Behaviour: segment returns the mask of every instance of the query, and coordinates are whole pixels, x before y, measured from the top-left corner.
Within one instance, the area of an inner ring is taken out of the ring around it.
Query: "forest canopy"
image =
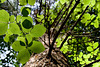
[[[32,55],[38,54],[46,50],[46,48],[43,43],[49,48],[47,57],[48,56],[50,58],[57,61],[58,62],[55,62],[59,64],[58,60],[54,58],[51,58],[52,56],[52,51],[58,49],[59,49],[62,54],[67,60],[68,66],[73,67],[88,67],[86,66],[95,67],[100,67],[100,23],[100,0],[0,0],[0,48],[5,48],[5,47],[1,45],[8,44],[6,47],[12,47],[9,49],[12,49],[14,54],[14,59],[16,58],[18,62],[17,64],[21,63],[24,66],[29,60]],[[47,43],[45,39],[43,41],[43,35],[46,35]],[[6,63],[1,59],[0,58],[1,62],[0,63]],[[56,43],[56,48],[55,46]]]

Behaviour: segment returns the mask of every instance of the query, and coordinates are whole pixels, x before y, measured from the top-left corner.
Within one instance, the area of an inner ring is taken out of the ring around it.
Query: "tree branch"
[[[63,22],[63,23],[55,36],[51,45],[50,46],[49,52],[48,55],[50,55],[52,51],[54,44],[57,38],[60,33],[60,32],[63,28],[63,27],[71,14],[79,3],[80,0],[76,1],[76,2],[74,6],[71,10],[66,18]]]
[[[74,0],[71,0],[70,4],[69,5],[67,9],[66,7],[66,9],[60,18],[57,22],[53,22],[57,24],[53,26],[55,27],[54,28],[52,34],[54,34],[55,29],[59,23],[65,13],[66,13],[66,15],[67,15],[66,11],[68,12],[69,9],[73,1]],[[66,17],[67,16],[64,17],[65,19]],[[63,21],[62,20],[62,22],[63,22]]]
[[[89,6],[87,6],[79,18],[74,24],[73,26],[70,30],[72,31],[77,24],[81,19],[81,17],[82,17]]]
[[[57,15],[57,16],[54,20],[54,21],[51,26],[52,27],[53,25],[54,27],[57,20],[60,15],[60,14],[66,5],[66,2],[63,7],[59,12]]]
[[[7,0],[7,1],[13,9],[14,11],[15,9],[9,1],[10,0]]]
[[[43,41],[45,45],[49,47],[47,43],[46,44],[45,40],[43,40],[40,36],[39,39]]]
[[[88,67],[93,64],[100,61],[100,58],[99,60],[95,60],[95,61],[88,64],[83,67]]]
[[[61,44],[59,48],[61,49],[63,45],[66,41],[69,35],[70,37],[71,33],[71,32],[77,24],[81,19],[81,18],[89,6],[86,7],[86,8],[78,19],[74,24],[72,28],[71,27],[70,31],[68,31],[66,36],[62,43]]]
[[[39,15],[40,15],[42,8],[42,0],[39,0],[40,6]]]

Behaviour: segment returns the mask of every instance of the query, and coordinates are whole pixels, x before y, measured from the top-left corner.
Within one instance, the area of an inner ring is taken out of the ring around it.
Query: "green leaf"
[[[96,60],[100,59],[100,53],[98,53]]]
[[[28,41],[28,45],[32,40],[32,36],[29,34],[27,34],[26,37]]]
[[[82,61],[82,58],[77,59],[80,61]]]
[[[4,10],[0,10],[0,22],[9,22],[9,13],[8,12]]]
[[[91,52],[92,50],[93,52],[93,48],[90,46],[86,48],[88,49],[87,50]]]
[[[37,0],[28,0],[28,4],[30,5],[34,5],[36,1]]]
[[[33,23],[33,19],[29,16],[27,17],[22,17],[22,21],[20,22],[22,22],[27,19],[28,20],[32,23]]]
[[[6,1],[7,0],[1,0],[0,4],[1,3],[2,3]]]
[[[67,0],[60,0],[61,4],[64,4],[66,1]]]
[[[96,7],[99,11],[100,9],[100,2],[99,0],[96,4]]]
[[[87,55],[85,54],[84,53],[83,58],[87,58]]]
[[[23,49],[25,50],[20,51],[17,56],[17,60],[18,59],[20,63],[24,64],[29,60],[30,56],[30,54],[28,50],[27,49]]]
[[[98,14],[98,18],[100,18],[100,11]]]
[[[25,19],[22,24],[24,28],[29,29],[33,26],[32,25],[31,21],[30,21],[26,19]]]
[[[4,38],[4,41],[7,42],[9,41],[9,36],[11,35],[7,34],[6,35]]]
[[[85,64],[85,61],[81,61],[83,62],[80,62],[80,64]]]
[[[41,42],[35,41],[33,41],[33,44],[29,47],[28,48],[35,53],[39,53],[44,51],[45,49]]]
[[[82,16],[86,19],[84,20],[89,20],[91,17],[89,13],[86,13]]]
[[[97,43],[96,41],[93,45],[93,48],[96,49],[99,45],[98,41]]]
[[[82,57],[83,55],[82,51],[81,53],[80,51],[79,57]]]
[[[91,1],[92,0],[83,0],[83,4],[85,5],[89,5]]]
[[[18,36],[17,39],[17,41],[21,41],[25,43],[25,37],[22,37]]]
[[[100,67],[100,62],[96,62],[98,63],[94,63],[92,67]]]
[[[21,12],[24,17],[26,17],[31,13],[31,9],[28,7],[21,7]]]
[[[0,35],[1,35],[5,34],[8,28],[8,24],[6,23],[4,23],[0,22]]]
[[[14,34],[8,29],[7,30],[7,34],[12,35]]]
[[[62,42],[60,38],[57,38],[56,43],[57,41],[57,47],[60,47],[60,45]]]
[[[14,34],[19,34],[21,32],[19,26],[15,23],[10,23],[9,26],[9,30]]]
[[[99,28],[99,24],[98,20],[95,20],[94,26],[95,28]]]
[[[28,33],[30,32],[32,28],[28,29],[24,28],[22,24],[25,20],[29,20],[33,25],[33,19],[29,16],[27,17],[22,17],[21,25],[22,27],[23,32]]]
[[[40,22],[41,22],[42,19],[43,21],[44,16],[42,15],[38,15],[37,13],[37,21]]]
[[[92,43],[88,43],[89,46],[93,46],[93,44]]]
[[[10,18],[10,22],[14,22],[15,20],[15,19],[14,15],[11,15]]]
[[[94,51],[94,55],[98,56],[97,55],[98,51],[99,53],[99,48]]]
[[[20,41],[16,41],[12,44],[12,48],[16,51],[20,51],[25,49],[27,47],[23,46],[20,45]]]
[[[96,15],[92,14],[90,19],[92,20],[95,16]]]
[[[19,15],[17,17],[17,23],[19,23],[19,21],[20,21],[22,17]]]
[[[90,58],[91,54],[87,54],[87,58]]]
[[[37,26],[36,24],[32,30],[31,30],[30,34],[34,37],[39,37],[43,35],[46,31],[46,29],[43,25],[37,24]]]
[[[88,21],[85,23],[85,27],[86,26],[92,21]]]
[[[96,1],[95,0],[91,0],[90,6],[93,7],[95,5]]]
[[[26,5],[27,4],[27,0],[19,0],[20,5]]]

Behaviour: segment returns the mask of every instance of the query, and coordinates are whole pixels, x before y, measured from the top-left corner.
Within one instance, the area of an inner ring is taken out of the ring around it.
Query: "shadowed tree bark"
[[[55,42],[54,47],[51,53],[51,57],[48,57],[49,47],[48,42],[48,38],[47,34],[45,34],[41,37],[39,38],[41,39],[39,39],[45,47],[46,50],[38,54],[32,55],[30,59],[26,64],[24,67],[69,67],[69,65],[66,58],[64,57],[62,53],[59,49],[59,48],[56,47],[56,43]],[[52,42],[52,40],[49,41]],[[52,38],[51,37],[51,39],[52,39]],[[44,43],[44,41],[45,41],[45,42]]]
[[[44,11],[44,18],[46,25],[44,23],[44,25],[47,29],[46,33],[41,37],[40,36],[39,40],[44,46],[46,50],[45,51],[38,54],[33,54],[30,59],[25,65],[24,67],[70,67],[70,65],[67,59],[66,60],[66,56],[59,50],[61,49],[68,38],[69,36],[73,36],[77,38],[78,37],[79,37],[81,36],[77,36],[73,34],[73,30],[75,27],[80,21],[82,17],[88,8],[89,6],[87,5],[86,7],[80,15],[78,19],[73,23],[71,27],[66,25],[66,23],[68,20],[71,14],[72,14],[76,7],[80,2],[80,0],[76,0],[78,1],[75,0],[75,4],[74,5],[70,11],[69,12],[69,8],[70,8],[73,1],[74,0],[71,0],[69,6],[68,4],[66,9],[64,8],[66,7],[66,2],[64,5],[63,3],[63,8],[61,8],[61,9],[54,20],[55,21],[51,24],[50,25],[50,20],[48,21],[49,16],[50,12],[49,13],[50,7],[49,3],[45,2],[47,1],[45,0]],[[62,43],[61,43],[59,48],[55,47],[57,46],[56,44],[56,40],[61,33],[62,30],[66,28],[67,28],[69,27],[71,28],[67,31],[65,32],[67,33],[63,33],[65,37],[62,41]],[[40,14],[42,10],[41,6],[42,7],[41,3],[42,5],[42,0],[38,1],[40,2],[40,8],[37,13],[39,13]],[[83,37],[84,37],[84,33],[82,32],[83,33],[81,37]],[[66,10],[63,12],[64,13],[61,13],[64,9]],[[64,14],[65,15],[67,15],[63,18],[62,18]],[[58,30],[55,29],[58,28]],[[38,23],[40,23],[39,21]]]
[[[52,24],[53,25],[50,25],[50,21],[47,20],[49,16],[48,15],[49,11],[49,7],[46,3],[46,0],[45,0],[45,4],[44,15],[45,23],[46,21],[48,26],[45,28],[47,28],[47,32],[41,37],[39,39],[46,49],[45,51],[38,54],[33,55],[35,54],[33,54],[30,59],[25,65],[24,67],[70,67],[68,62],[66,58],[64,57],[66,57],[60,50],[63,45],[68,37],[69,36],[71,35],[71,32],[73,29],[77,24],[80,20],[80,19],[83,15],[88,7],[88,5],[86,8],[83,12],[79,18],[75,23],[70,30],[71,31],[67,31],[67,35],[64,36],[66,36],[64,40],[65,41],[62,41],[61,45],[58,49],[56,46],[56,43],[55,42],[58,37],[58,36],[64,27],[64,26],[66,22],[69,18],[69,17],[79,3],[80,0],[76,1],[75,5],[73,7],[69,13],[65,15],[68,15],[62,20],[60,24],[59,24],[59,20],[58,22],[56,21],[60,15],[60,14],[64,8],[61,9],[57,16]],[[74,0],[71,0],[70,4],[66,10],[65,11],[63,15],[62,13],[61,19],[62,17],[69,9],[73,1]],[[60,27],[58,31],[56,32],[54,32],[56,28],[55,27],[53,29],[52,26],[54,26],[54,24],[57,28],[58,25],[60,25]],[[66,4],[64,4],[64,7],[66,7]],[[40,15],[40,10],[39,13]],[[47,8],[47,12],[46,10]],[[41,11],[41,8],[40,9]]]

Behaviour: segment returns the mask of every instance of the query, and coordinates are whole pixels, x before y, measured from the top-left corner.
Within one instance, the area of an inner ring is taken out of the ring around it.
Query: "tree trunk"
[[[46,33],[45,35],[44,35],[39,39],[44,46],[46,50],[38,54],[32,55],[29,60],[24,66],[25,67],[70,67],[68,64],[67,60],[63,55],[61,51],[60,52],[59,48],[56,47],[56,43],[55,42],[54,49],[52,51],[51,56],[53,57],[49,57],[48,54],[49,49],[48,42],[48,38]],[[52,41],[52,40],[51,39],[51,41]],[[44,41],[45,41],[45,42],[44,43]]]

